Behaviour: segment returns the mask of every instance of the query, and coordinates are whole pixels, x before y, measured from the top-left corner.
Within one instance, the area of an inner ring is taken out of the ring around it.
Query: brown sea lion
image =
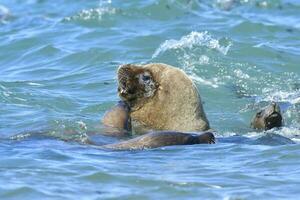
[[[120,142],[118,143],[101,146],[104,148],[107,148],[117,150],[140,150],[145,149],[156,148],[165,146],[180,145],[206,144],[210,144],[215,143],[215,139],[214,135],[210,132],[205,132],[201,134],[184,133],[180,132],[168,131],[164,132],[163,131],[159,132],[154,132],[143,135],[129,140]]]
[[[281,127],[283,123],[283,119],[281,114],[280,107],[274,102],[272,102],[272,103],[258,112],[256,113],[251,122],[251,127],[257,129],[263,130],[267,130],[271,129],[275,127]]]
[[[196,87],[189,77],[181,70],[166,64],[154,63],[155,64],[138,65],[128,64],[120,66],[118,70],[118,92],[121,99],[129,105],[130,109],[130,116],[134,125],[138,124],[154,130],[168,130],[185,132],[194,131],[204,131],[210,129],[209,124],[204,111],[199,93]]]

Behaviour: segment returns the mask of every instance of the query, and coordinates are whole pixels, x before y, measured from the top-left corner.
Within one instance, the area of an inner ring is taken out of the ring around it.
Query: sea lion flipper
[[[130,110],[126,103],[119,101],[118,104],[105,113],[102,119],[102,122],[105,128],[104,133],[105,135],[118,136],[122,136],[129,135],[131,131],[131,119],[129,113]]]
[[[206,132],[202,133],[202,134],[198,136],[198,143],[201,144],[215,144],[216,142],[214,134],[210,132]]]
[[[161,131],[157,132],[152,132],[129,140],[107,145],[102,146],[102,147],[111,149],[120,150],[138,150],[156,148],[165,146],[182,145],[205,144],[211,144],[215,143],[215,139],[214,134],[210,132],[206,132],[199,135],[200,134],[185,133],[181,132],[167,131]]]

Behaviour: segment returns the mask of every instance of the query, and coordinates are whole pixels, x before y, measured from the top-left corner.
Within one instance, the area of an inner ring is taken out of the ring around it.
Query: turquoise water
[[[0,0],[0,6],[0,199],[213,199],[295,199],[299,197],[300,173],[300,114],[300,2],[296,0],[231,0],[199,1],[195,0],[93,1]],[[201,94],[207,115],[212,127],[216,130],[219,141],[216,145],[200,145],[167,147],[144,151],[107,151],[83,144],[88,137],[102,144],[114,142],[118,139],[95,135],[86,135],[89,131],[101,133],[101,118],[105,111],[118,101],[116,90],[116,70],[118,65],[126,63],[144,63],[163,62],[182,68],[195,82]],[[286,123],[282,129],[268,131],[294,140],[297,144],[285,144],[281,140],[275,145],[270,142],[245,142],[261,137],[265,133],[253,131],[249,126],[251,117],[258,109],[271,101],[279,102]],[[236,134],[244,138],[230,140]]]

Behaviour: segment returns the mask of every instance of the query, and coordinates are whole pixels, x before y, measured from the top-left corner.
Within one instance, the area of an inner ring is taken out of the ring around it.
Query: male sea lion
[[[129,105],[130,109],[130,116],[133,122],[151,129],[157,130],[188,131],[204,131],[209,129],[209,123],[206,117],[202,104],[200,96],[196,87],[189,77],[180,69],[165,64],[153,63],[154,64],[138,65],[128,64],[120,66],[118,70],[118,92],[121,99]]]
[[[272,102],[272,103],[258,112],[256,114],[253,118],[251,122],[251,127],[257,129],[263,130],[267,130],[271,129],[275,127],[281,127],[283,123],[283,119],[281,114],[280,107],[274,102]]]
[[[163,131],[159,132],[154,132],[143,135],[129,140],[113,144],[105,145],[101,147],[106,148],[118,150],[140,150],[144,149],[155,148],[164,146],[181,145],[206,144],[210,144],[215,143],[215,139],[214,135],[210,132],[205,132],[201,134],[184,133],[180,132],[168,131],[164,132]]]
[[[164,146],[177,145],[187,145],[205,143],[210,144],[215,142],[214,134],[207,132],[201,134],[178,132],[179,131],[201,131],[209,129],[209,124],[203,109],[200,97],[196,87],[183,71],[168,65],[162,64],[150,64],[142,66],[128,64],[121,66],[118,71],[118,89],[119,95],[124,102],[121,102],[115,107],[104,115],[102,122],[107,127],[114,128],[107,134],[118,135],[123,135],[124,131],[128,133],[131,129],[130,123],[132,119],[138,123],[143,125],[151,129],[162,130],[169,130],[165,132],[161,131],[148,133],[142,136],[118,143],[100,146],[106,148],[118,149],[123,150],[153,148]]]

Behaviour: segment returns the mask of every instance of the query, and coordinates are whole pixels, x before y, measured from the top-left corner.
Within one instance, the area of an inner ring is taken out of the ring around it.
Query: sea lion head
[[[271,129],[275,127],[281,127],[283,123],[282,115],[281,114],[280,107],[274,102],[272,102],[272,103],[258,112],[256,114],[253,118],[251,122],[251,127],[256,129],[260,129],[267,130]]]
[[[121,65],[118,70],[117,74],[118,78],[118,93],[121,99],[126,102],[131,106],[141,100],[144,100],[153,96],[154,96],[156,90],[159,84],[155,81],[151,71],[148,70],[140,66],[135,65],[131,64],[127,64],[125,65]]]

